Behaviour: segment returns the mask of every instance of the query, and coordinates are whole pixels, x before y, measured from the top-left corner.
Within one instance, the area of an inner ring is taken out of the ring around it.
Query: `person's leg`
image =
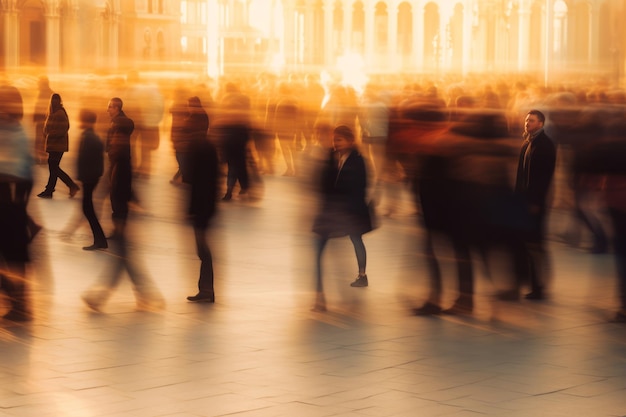
[[[610,209],[609,212],[613,225],[613,236],[614,250],[618,283],[618,295],[620,306],[620,310],[617,314],[617,318],[626,322],[626,212],[614,209]]]
[[[315,303],[312,309],[314,311],[323,312],[321,311],[326,311],[326,302],[325,298],[323,285],[322,262],[322,257],[328,238],[324,236],[317,236],[315,243],[315,258],[316,280],[316,296]]]
[[[199,293],[194,296],[186,297],[190,301],[215,302],[214,287],[214,274],[211,251],[206,239],[206,230],[202,228],[194,228],[194,233],[198,258],[201,260],[200,273],[198,284]]]
[[[93,191],[97,185],[97,181],[96,183],[83,183],[83,192],[82,209],[84,214],[88,221],[93,234],[94,242],[92,246],[83,248],[84,249],[91,249],[104,248],[108,247],[105,235],[96,215],[93,203]]]
[[[350,284],[355,287],[364,287],[368,286],[368,278],[366,274],[366,263],[367,259],[366,250],[361,234],[351,234],[350,239],[354,247],[357,260],[358,270],[358,276],[356,280]]]
[[[49,152],[48,156],[49,178],[46,186],[44,192],[40,193],[39,196],[51,196],[55,189],[58,177],[61,158],[63,154],[62,152]]]

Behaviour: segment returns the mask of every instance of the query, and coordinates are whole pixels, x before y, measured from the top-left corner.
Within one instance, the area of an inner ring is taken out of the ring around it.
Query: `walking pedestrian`
[[[333,147],[321,170],[320,183],[321,205],[313,225],[313,232],[317,235],[316,248],[316,287],[317,295],[314,310],[323,312],[326,308],[322,276],[322,257],[324,249],[329,239],[344,236],[349,236],[355,250],[358,269],[358,275],[355,281],[349,284],[353,287],[368,287],[368,278],[366,274],[366,248],[363,241],[362,236],[374,229],[367,200],[368,172],[364,158],[356,148],[354,132],[348,126],[342,125],[335,128],[333,132]]]
[[[82,182],[83,188],[82,210],[89,223],[93,236],[93,245],[83,247],[83,249],[88,251],[107,248],[108,246],[105,235],[96,215],[93,202],[93,193],[104,171],[104,146],[99,136],[95,133],[94,128],[97,118],[96,113],[90,110],[83,109],[80,113],[80,127],[83,131],[80,138],[78,158],[78,180]]]
[[[69,137],[68,133],[70,126],[68,115],[63,105],[61,97],[58,93],[53,93],[50,99],[48,114],[44,123],[43,131],[46,141],[46,151],[48,154],[49,178],[45,190],[37,195],[41,198],[52,198],[56,185],[58,179],[60,179],[68,186],[70,197],[74,197],[80,188],[71,178],[67,173],[60,168],[60,163],[64,153],[69,150]]]

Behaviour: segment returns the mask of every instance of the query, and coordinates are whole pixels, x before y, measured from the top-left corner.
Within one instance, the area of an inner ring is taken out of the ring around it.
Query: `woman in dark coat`
[[[319,213],[314,220],[313,231],[318,235],[317,244],[317,297],[314,310],[325,310],[321,267],[322,255],[328,239],[336,237],[349,236],[354,246],[358,265],[358,277],[350,286],[357,287],[368,287],[368,279],[366,273],[366,249],[362,239],[362,235],[373,230],[372,220],[366,197],[368,178],[365,160],[356,148],[354,134],[348,126],[342,125],[334,129],[333,136],[333,142],[334,148],[322,168],[321,177],[321,205]]]
[[[44,191],[37,195],[38,197],[45,198],[51,198],[55,189],[58,177],[69,187],[70,198],[74,196],[80,188],[70,177],[69,175],[60,168],[60,164],[63,154],[69,150],[69,138],[68,133],[70,125],[68,116],[59,94],[53,93],[50,99],[50,104],[48,114],[43,127],[44,135],[46,139],[46,152],[48,153],[49,179]]]

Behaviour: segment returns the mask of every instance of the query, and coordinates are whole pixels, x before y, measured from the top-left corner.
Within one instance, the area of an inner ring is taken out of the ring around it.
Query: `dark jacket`
[[[539,206],[542,210],[546,208],[548,192],[551,184],[555,169],[556,157],[556,147],[550,138],[542,131],[531,141],[526,141],[521,149],[518,162],[517,177],[515,191],[524,198],[527,203],[532,206]]]
[[[107,135],[106,148],[110,161],[115,162],[123,159],[130,161],[131,152],[130,137],[134,129],[134,124],[133,120],[127,117],[123,111],[120,111],[120,113],[112,119]]]
[[[368,173],[364,159],[359,152],[353,149],[339,171],[334,153],[331,152],[322,169],[320,177],[320,192],[321,204],[319,213],[314,221],[313,231],[321,236],[328,237],[336,237],[354,234],[363,234],[373,230],[372,220],[368,203],[366,199],[366,194],[368,182]]]
[[[47,118],[44,124],[43,131],[46,138],[46,152],[67,152],[69,149],[69,140],[68,133],[70,126],[68,116],[64,108],[61,108],[56,111]]]
[[[77,179],[85,183],[97,183],[99,179],[103,174],[104,170],[104,146],[99,136],[94,132],[93,128],[88,128],[81,133],[77,165],[78,163],[77,172],[78,174]]]
[[[199,229],[205,229],[216,211],[216,203],[218,188],[219,167],[216,147],[207,139],[206,134],[196,133],[193,138],[190,148],[190,181],[191,189],[190,193],[189,212],[194,228]]]

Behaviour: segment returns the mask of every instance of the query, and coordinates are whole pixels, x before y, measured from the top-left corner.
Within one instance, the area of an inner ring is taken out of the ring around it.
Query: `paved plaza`
[[[369,288],[353,288],[348,285],[356,277],[356,263],[349,239],[331,240],[324,258],[328,313],[311,312],[314,296],[310,218],[316,203],[302,178],[265,176],[263,198],[257,201],[235,200],[221,204],[210,235],[216,274],[216,304],[192,304],[184,297],[195,293],[199,265],[191,227],[184,220],[185,189],[168,184],[176,166],[170,149],[163,145],[155,155],[153,176],[134,183],[141,202],[130,219],[131,252],[154,280],[168,303],[162,311],[138,311],[128,278],[124,280],[100,313],[90,311],[82,302],[81,293],[100,277],[112,255],[107,251],[85,252],[80,248],[92,243],[87,223],[80,216],[80,195],[70,200],[61,181],[52,200],[33,199],[29,211],[45,227],[32,244],[33,260],[30,271],[35,319],[27,324],[0,322],[0,416],[41,417],[327,417],[429,417],[433,416],[572,417],[626,416],[626,326],[608,322],[617,306],[612,255],[595,255],[551,241],[554,276],[549,301],[494,302],[494,285],[478,267],[476,310],[472,316],[414,317],[410,310],[424,302],[428,289],[426,266],[420,255],[420,230],[409,193],[401,188],[395,214],[381,218],[379,228],[364,238],[368,251]],[[455,298],[452,262],[443,249],[446,304]],[[47,180],[47,166],[37,166],[34,196]],[[112,230],[106,199],[101,206],[103,227]],[[71,151],[61,164],[72,173]]]

